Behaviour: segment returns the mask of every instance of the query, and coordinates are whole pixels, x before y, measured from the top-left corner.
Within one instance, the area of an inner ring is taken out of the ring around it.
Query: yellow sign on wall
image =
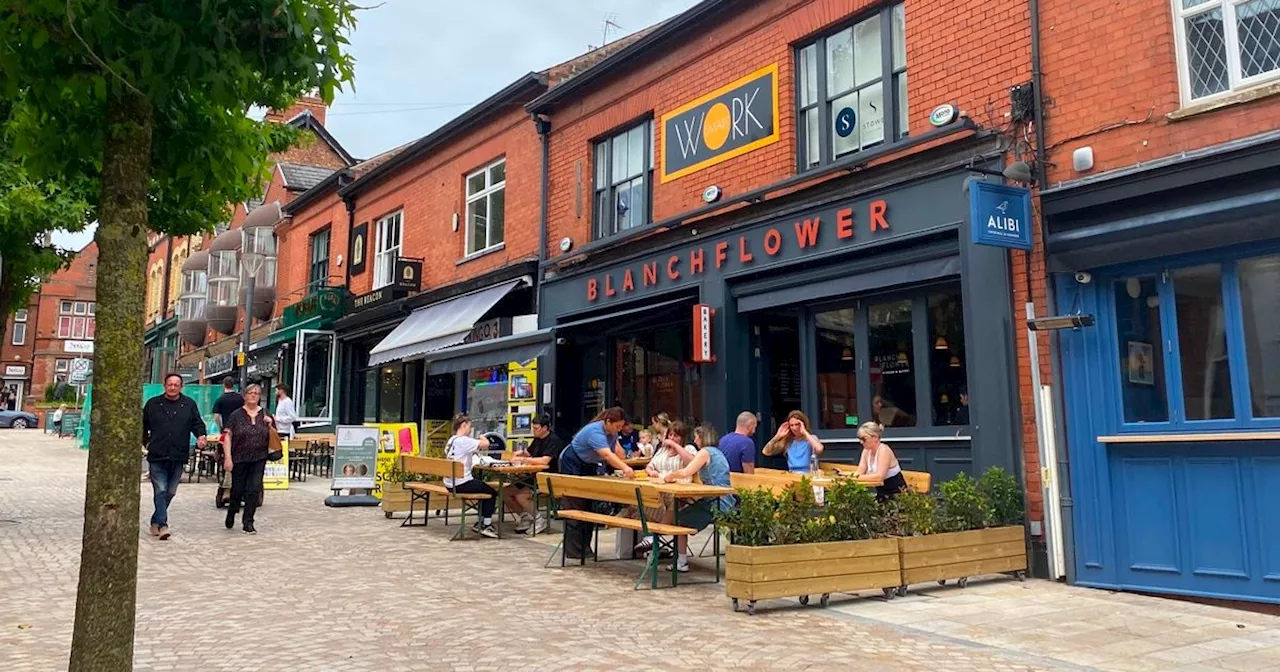
[[[661,124],[660,182],[665,183],[779,141],[778,75],[780,66],[774,63],[662,115]]]

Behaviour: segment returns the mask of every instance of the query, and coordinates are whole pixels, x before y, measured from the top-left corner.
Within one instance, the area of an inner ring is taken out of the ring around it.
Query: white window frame
[[[503,244],[503,240],[493,241],[493,233],[490,228],[493,218],[492,196],[499,192],[505,192],[505,179],[506,175],[505,158],[501,158],[467,175],[464,182],[464,189],[466,193],[466,245],[465,252],[466,256],[478,255],[495,248]],[[486,210],[488,217],[485,226],[486,245],[482,247],[475,247],[471,217],[471,204],[486,199]],[[483,174],[486,186],[481,190],[473,194],[469,192],[472,178]],[[503,166],[503,181],[495,183],[491,182],[491,170],[499,166]],[[505,197],[503,201],[504,217],[503,237],[505,238]]]
[[[64,300],[60,302],[60,307],[59,314],[64,315],[68,315],[72,314],[73,310],[73,302]]]
[[[28,309],[19,309],[14,312],[14,322],[27,322],[29,318],[29,313]]]
[[[75,302],[74,307],[74,315],[88,315],[88,304],[85,302]]]
[[[373,290],[394,284],[394,276],[395,262],[400,256],[403,244],[403,208],[376,221],[377,239],[375,250]],[[394,232],[394,245],[388,243],[388,234]]]
[[[65,373],[69,372],[70,362],[72,360],[66,359],[55,359],[55,373]]]
[[[73,331],[73,318],[69,315],[63,315],[59,317],[57,330],[58,338],[61,339],[66,339],[70,338]],[[64,324],[66,325],[66,330],[62,329]]]
[[[593,143],[592,239],[596,240],[610,237],[631,229],[647,226],[653,222],[653,184],[655,161],[656,120],[648,119],[617,130]],[[614,174],[613,146],[616,139],[623,138],[638,129],[642,131],[642,146],[646,155],[642,160],[640,172],[621,175]],[[620,188],[640,179],[644,194],[642,222],[633,226],[622,227],[618,220],[616,209],[616,199]]]
[[[11,344],[17,346],[25,345],[25,340],[27,324],[23,321],[14,321],[12,332]]]
[[[1171,0],[1175,34],[1175,44],[1182,106],[1188,106],[1213,101],[1280,78],[1280,68],[1248,78],[1242,77],[1242,68],[1240,56],[1239,31],[1236,11],[1237,6],[1252,0],[1207,0],[1192,8],[1184,9],[1183,0]],[[1188,18],[1217,9],[1222,8],[1228,75],[1228,88],[1224,91],[1197,98],[1192,98],[1191,73],[1185,25]]]
[[[328,416],[304,417],[299,415],[297,422],[330,423],[335,416],[335,406],[338,369],[337,364],[338,359],[335,332],[326,330],[298,330],[295,339],[294,381],[293,386],[296,411],[300,414],[306,406],[304,397],[306,393],[305,346],[308,336],[328,339],[329,345],[329,384],[325,406],[328,410]]]

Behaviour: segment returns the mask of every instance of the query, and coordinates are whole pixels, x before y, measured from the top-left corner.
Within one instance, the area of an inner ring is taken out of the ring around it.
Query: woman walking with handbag
[[[260,503],[266,461],[279,458],[282,451],[281,443],[272,419],[260,405],[262,390],[257,384],[248,386],[244,393],[244,406],[232,412],[226,426],[226,446],[224,468],[232,474],[231,492],[225,524],[227,530],[234,527],[236,514],[242,502],[244,506],[242,528],[245,533],[255,534],[254,515]]]

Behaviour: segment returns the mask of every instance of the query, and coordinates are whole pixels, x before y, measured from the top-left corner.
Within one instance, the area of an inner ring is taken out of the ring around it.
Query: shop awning
[[[438,350],[462,343],[477,322],[522,281],[513,280],[417,309],[375,347],[370,352],[369,366],[376,366],[389,362],[417,358]]]
[[[738,300],[738,310],[743,313],[780,306],[806,303],[865,291],[921,282],[960,275],[961,265],[959,256],[949,255],[942,257],[901,264],[893,267],[786,286],[767,288],[763,285],[759,287],[743,287],[734,292]]]
[[[526,362],[547,354],[552,344],[553,334],[549,328],[470,344],[454,346],[434,353],[430,359],[429,373],[434,375],[457,372],[515,362]]]
[[[314,329],[320,329],[323,316],[317,315],[290,326],[278,330],[271,333],[268,338],[268,343],[273,345],[281,343],[294,341],[299,330]]]

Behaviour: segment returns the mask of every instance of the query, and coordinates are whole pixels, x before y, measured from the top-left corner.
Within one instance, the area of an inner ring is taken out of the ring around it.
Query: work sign
[[[778,67],[775,63],[680,107],[662,116],[661,182],[666,182],[741,155],[779,140],[778,115]]]
[[[974,244],[1003,247],[1030,251],[1033,246],[1031,228],[1031,195],[1029,189],[991,182],[974,180],[969,185],[971,240]]]

